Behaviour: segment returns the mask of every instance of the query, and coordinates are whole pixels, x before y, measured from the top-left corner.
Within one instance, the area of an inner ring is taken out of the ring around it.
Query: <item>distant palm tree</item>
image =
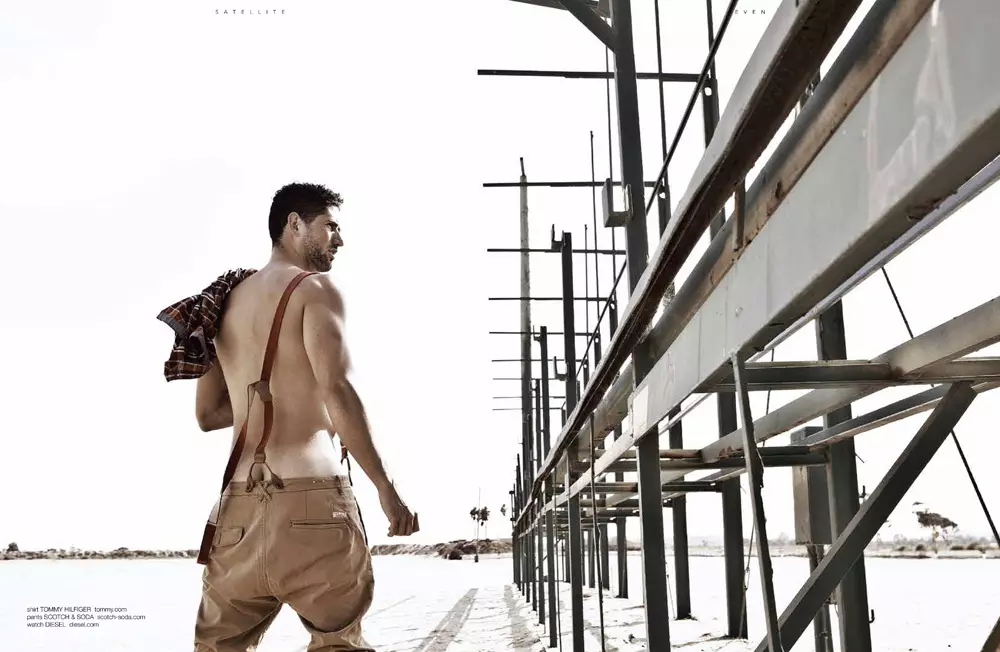
[[[488,521],[490,513],[489,508],[484,506],[480,510],[479,517],[479,521],[484,527],[485,538],[488,540]]]
[[[471,518],[476,522],[476,537],[475,535],[476,546],[475,561],[478,562],[479,552],[479,530],[480,526],[486,526],[487,538],[488,540],[488,530],[489,508],[484,506],[480,508],[476,507],[472,508],[469,513]]]

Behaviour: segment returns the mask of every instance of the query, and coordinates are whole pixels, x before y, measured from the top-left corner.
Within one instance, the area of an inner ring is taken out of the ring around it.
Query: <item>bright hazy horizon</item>
[[[420,516],[422,532],[408,539],[389,539],[376,494],[355,464],[354,480],[372,543],[433,543],[475,535],[469,513],[479,494],[492,513],[488,533],[495,538],[511,534],[500,508],[508,503],[521,430],[517,405],[518,384],[490,379],[519,374],[519,365],[490,362],[519,356],[517,337],[488,336],[490,330],[518,330],[518,302],[488,302],[488,297],[518,294],[518,256],[486,253],[486,247],[518,247],[518,189],[483,189],[483,182],[517,182],[523,156],[529,181],[590,181],[590,131],[594,131],[597,179],[608,176],[607,116],[603,81],[478,77],[479,68],[604,70],[604,47],[568,13],[504,0],[414,2],[288,0],[283,14],[224,15],[202,2],[140,3],[122,0],[48,1],[6,4],[0,32],[0,82],[9,97],[1,109],[0,206],[7,227],[8,253],[0,263],[8,312],[0,327],[7,348],[3,378],[6,500],[0,502],[0,546],[14,540],[24,549],[196,548],[229,454],[230,432],[201,433],[194,420],[194,381],[164,382],[162,371],[173,333],[155,317],[168,304],[198,292],[229,268],[262,266],[268,258],[267,214],[273,192],[290,181],[320,182],[343,194],[344,247],[330,274],[343,289],[355,379],[380,447],[405,499]],[[988,190],[887,267],[917,334],[1000,294],[995,262],[997,189]],[[916,500],[960,523],[959,533],[988,535],[988,528],[951,441],[947,441],[900,506],[883,535],[922,536],[912,512]],[[876,274],[845,299],[848,353],[854,359],[873,357],[908,338],[882,278]],[[551,226],[582,244],[593,206],[587,189],[530,189],[531,247],[548,247]],[[665,71],[697,73],[707,52],[703,3],[661,0]],[[1000,510],[1000,478],[989,470],[1000,395],[988,392],[977,399],[956,430],[990,507]],[[778,0],[745,0],[719,52],[718,72],[723,109]],[[871,492],[926,415],[919,415],[857,438],[860,483]],[[770,536],[794,532],[790,469],[768,469],[764,488]],[[697,106],[670,172],[673,203],[680,199],[704,148],[700,110]],[[640,81],[645,176],[652,180],[660,166],[659,104],[654,82]],[[721,536],[720,500],[711,494],[688,498],[690,542]],[[634,3],[638,70],[656,70],[651,3]],[[718,438],[713,398],[684,422],[686,448]],[[532,257],[532,294],[559,294],[558,256]],[[808,327],[777,348],[777,360],[815,360],[814,334]],[[683,82],[666,88],[668,138],[678,125],[692,86]],[[532,323],[563,331],[559,304],[535,304]],[[883,390],[854,407],[856,415],[923,388]],[[577,329],[593,328],[597,307],[578,311]],[[771,410],[802,392],[772,393]],[[602,260],[602,293],[611,286],[610,260]],[[750,500],[743,500],[745,537],[750,533]],[[754,413],[764,413],[766,397],[753,395]],[[602,227],[598,244],[610,248],[611,234]],[[629,539],[639,540],[637,519],[630,519]],[[550,355],[562,356],[562,344],[552,337]],[[851,31],[872,4],[867,0],[850,27]],[[716,1],[716,29],[727,3]],[[614,176],[620,178],[615,125]]]

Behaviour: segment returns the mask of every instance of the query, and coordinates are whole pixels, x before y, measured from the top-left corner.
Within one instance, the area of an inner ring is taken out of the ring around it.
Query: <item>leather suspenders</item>
[[[265,448],[271,432],[273,421],[273,406],[269,383],[283,317],[291,294],[301,281],[316,272],[301,272],[287,286],[280,300],[275,313],[266,347],[260,379],[248,387],[259,395],[264,407],[264,420],[263,431],[250,468],[251,473],[257,464],[266,465]],[[221,518],[222,496],[233,477],[244,448],[253,395],[251,393],[247,408],[247,415],[231,452],[224,474],[219,503],[219,516]],[[203,565],[207,564],[213,546],[217,525],[209,519],[205,528],[198,556],[197,563]],[[271,471],[272,481],[279,488],[284,485],[279,477]]]

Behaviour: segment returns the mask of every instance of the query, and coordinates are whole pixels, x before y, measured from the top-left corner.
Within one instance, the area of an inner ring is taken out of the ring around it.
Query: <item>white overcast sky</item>
[[[154,317],[166,304],[198,292],[228,268],[262,266],[270,253],[266,222],[270,198],[278,187],[293,180],[325,183],[343,194],[344,250],[331,274],[344,289],[359,389],[381,449],[423,526],[414,543],[473,536],[469,510],[481,495],[494,514],[490,535],[510,533],[498,512],[507,503],[520,433],[518,412],[492,412],[499,405],[516,406],[517,384],[490,379],[518,374],[518,365],[489,362],[520,355],[516,337],[489,337],[486,331],[518,329],[517,303],[486,300],[518,292],[518,256],[485,253],[485,248],[518,246],[518,191],[482,189],[482,182],[517,180],[522,155],[530,180],[590,180],[589,131],[595,132],[597,178],[608,175],[606,90],[602,81],[479,77],[477,68],[604,70],[604,47],[567,13],[500,0],[374,1],[281,0],[270,5],[231,3],[229,9],[285,9],[284,15],[217,15],[211,2],[3,0],[0,28],[0,206],[7,245],[0,267],[6,311],[0,330],[5,346],[1,386],[5,500],[0,501],[0,544],[15,539],[24,548],[68,547],[195,548],[218,487],[230,443],[229,432],[200,433],[193,418],[194,382],[165,383],[161,366],[170,348],[172,332]],[[888,267],[917,333],[1000,294],[995,262],[997,192],[990,190]],[[900,506],[891,531],[915,532],[911,503],[922,500],[973,533],[987,533],[985,521],[949,440]],[[906,334],[881,277],[875,276],[846,299],[849,356],[869,358],[904,341]],[[696,73],[707,50],[703,2],[661,0],[665,70]],[[589,190],[531,190],[531,245],[549,246],[549,228],[571,229],[578,244],[593,210]],[[957,430],[988,500],[1000,511],[1000,484],[988,461],[996,442],[998,396],[986,394],[975,402]],[[721,98],[725,102],[779,0],[745,0],[718,55]],[[923,417],[919,416],[858,438],[860,482],[871,492]],[[765,487],[769,533],[793,532],[790,471],[768,470]],[[661,160],[656,86],[640,81],[645,177],[653,178]],[[674,203],[680,198],[704,147],[699,105],[670,172]],[[691,540],[721,536],[719,498],[697,494],[688,501]],[[652,2],[635,2],[638,69],[655,71]],[[718,436],[711,399],[685,425],[686,447],[699,446]],[[384,520],[369,482],[358,473],[356,482],[373,543],[386,542]],[[558,257],[533,257],[533,294],[559,294]],[[778,359],[813,359],[816,351],[810,329],[778,348]],[[692,87],[675,83],[666,93],[668,132],[672,135]],[[534,322],[562,331],[558,303],[537,307]],[[855,409],[875,407],[913,389],[883,392]],[[602,293],[610,287],[609,260],[603,259]],[[749,502],[744,500],[745,534],[750,530]],[[726,2],[715,1],[717,28]],[[600,246],[610,246],[610,234],[602,228]],[[772,408],[790,397],[773,395]]]

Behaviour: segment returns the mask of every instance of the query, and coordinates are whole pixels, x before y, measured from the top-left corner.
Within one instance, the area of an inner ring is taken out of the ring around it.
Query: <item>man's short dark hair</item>
[[[340,208],[343,201],[341,195],[322,185],[307,183],[291,183],[279,189],[273,198],[269,215],[269,232],[273,246],[278,245],[287,222],[288,215],[292,212],[297,212],[306,223],[310,223],[317,217],[331,208]]]

